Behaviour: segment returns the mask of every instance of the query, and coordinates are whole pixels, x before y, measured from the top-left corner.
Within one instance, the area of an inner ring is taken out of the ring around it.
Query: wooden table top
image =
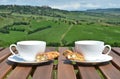
[[[11,62],[7,59],[11,54],[9,50],[9,48],[0,48],[0,79],[120,79],[120,48],[116,47],[113,47],[112,50],[109,55],[113,57],[113,58],[114,59],[109,62],[99,64],[95,65],[86,65],[78,63],[68,61],[62,54],[65,50],[70,49],[74,49],[70,47],[47,47],[46,51],[52,51],[57,50],[60,54],[60,56],[56,59],[52,61],[49,62],[36,65],[25,65]]]

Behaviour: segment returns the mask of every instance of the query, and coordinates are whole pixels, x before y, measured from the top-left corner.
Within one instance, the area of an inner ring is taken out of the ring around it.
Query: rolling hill
[[[119,38],[120,32],[120,9],[116,8],[112,9],[100,9],[81,11],[68,11],[64,10],[54,9],[48,6],[30,6],[10,5],[0,5],[0,46],[8,46],[12,43],[16,43],[17,41],[24,40],[42,40],[46,41],[48,46],[74,46],[74,42],[77,40],[99,40],[104,41],[104,42],[113,46],[120,46],[120,36]]]

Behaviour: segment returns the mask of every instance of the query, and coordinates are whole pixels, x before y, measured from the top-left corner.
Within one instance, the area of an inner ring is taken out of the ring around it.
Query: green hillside
[[[16,43],[17,41],[24,40],[41,40],[46,41],[48,46],[74,46],[74,42],[77,40],[89,40],[87,39],[94,40],[101,40],[108,44],[112,45],[113,46],[120,46],[120,36],[119,38],[120,32],[120,9],[113,9],[97,10],[77,11],[68,11],[56,9],[52,9],[51,7],[45,6],[40,6],[42,7],[36,6],[27,6],[9,5],[0,5],[0,47],[4,46],[8,46],[12,43]]]

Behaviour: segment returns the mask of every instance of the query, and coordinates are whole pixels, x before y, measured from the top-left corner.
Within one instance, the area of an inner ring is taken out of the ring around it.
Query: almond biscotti
[[[63,54],[67,59],[71,60],[84,61],[85,59],[83,55],[81,53],[73,52],[70,50],[66,50],[66,52],[65,50]]]
[[[55,51],[49,51],[51,52],[42,53],[42,54],[40,53],[39,52],[36,56],[36,61],[38,62],[42,61],[51,60],[55,58],[59,57],[60,53],[59,55],[59,52]]]

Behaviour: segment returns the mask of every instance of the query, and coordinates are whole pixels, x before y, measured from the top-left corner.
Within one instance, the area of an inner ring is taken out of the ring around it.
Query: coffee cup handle
[[[110,53],[111,49],[111,46],[109,45],[105,45],[105,49],[107,46],[109,48],[107,52],[106,54],[105,52],[106,55]]]
[[[13,52],[12,47],[18,48],[17,47],[15,44],[11,44],[9,48],[11,53],[14,55],[15,55],[15,52]]]

